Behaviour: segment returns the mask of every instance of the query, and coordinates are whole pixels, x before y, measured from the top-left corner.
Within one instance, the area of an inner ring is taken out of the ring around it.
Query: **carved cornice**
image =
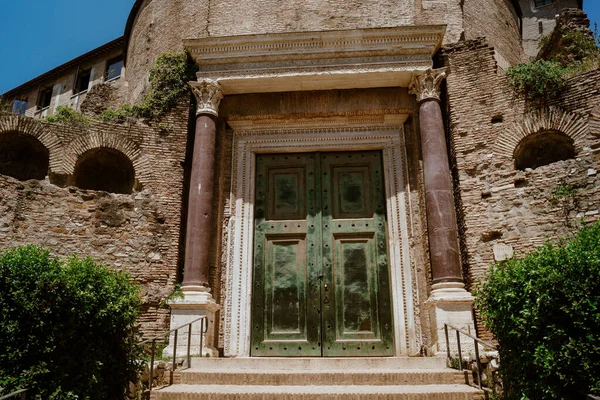
[[[446,66],[445,68],[435,69],[436,70],[429,69],[423,72],[419,72],[415,73],[409,87],[409,94],[415,94],[419,103],[428,100],[440,100],[440,88],[441,84],[449,72],[449,70]]]
[[[217,117],[220,103],[223,98],[223,93],[220,84],[216,81],[208,79],[203,79],[196,82],[188,82],[195,96],[197,103],[197,110],[196,115],[209,114]]]
[[[432,66],[432,57],[441,45],[446,26],[432,25],[311,32],[284,33],[205,38],[185,40],[184,45],[199,66],[198,77],[218,79],[225,94],[233,94],[304,90],[320,90],[399,86],[408,86],[413,71],[423,71]]]

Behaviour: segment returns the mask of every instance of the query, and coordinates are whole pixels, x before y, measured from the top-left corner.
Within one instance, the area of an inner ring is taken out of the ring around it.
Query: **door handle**
[[[329,291],[329,287],[328,284],[325,284],[324,287],[324,289],[326,292]]]

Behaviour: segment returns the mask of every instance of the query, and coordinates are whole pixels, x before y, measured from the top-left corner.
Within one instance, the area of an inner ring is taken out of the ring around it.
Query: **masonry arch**
[[[49,173],[63,173],[60,171],[61,165],[61,151],[62,143],[56,134],[47,125],[35,119],[19,115],[9,115],[0,117],[0,139],[6,134],[14,134],[15,132],[24,137],[31,138],[26,140],[34,140],[34,143],[39,143],[45,148],[48,154],[48,165],[42,179]]]
[[[77,161],[74,173],[74,181],[76,186],[82,189],[95,190],[100,190],[113,193],[126,194],[131,194],[133,190],[135,182],[135,172],[133,164],[129,158],[119,150],[103,147],[89,150],[82,154]]]
[[[76,183],[77,182],[76,169],[80,167],[79,163],[84,162],[88,157],[92,157],[86,163],[93,158],[94,155],[104,157],[112,157],[119,158],[118,154],[123,155],[131,164],[134,172],[135,182],[143,185],[150,184],[152,175],[150,164],[147,159],[142,153],[138,144],[127,138],[114,133],[104,132],[93,132],[78,138],[69,144],[62,162],[62,168],[66,173],[73,176]],[[107,151],[97,152],[89,152],[97,149],[104,149]],[[126,165],[125,161],[117,161],[122,165]],[[107,150],[113,150],[118,152],[116,153]]]
[[[501,133],[495,144],[495,151],[498,156],[514,160],[516,169],[534,168],[554,162],[575,157],[581,149],[580,142],[588,133],[588,125],[586,120],[577,114],[566,112],[557,108],[545,108],[526,114],[521,120],[514,123]]]
[[[6,132],[0,135],[0,174],[10,176],[21,181],[32,180],[30,179],[44,180],[49,170],[49,151],[36,137],[16,131],[11,132]]]
[[[533,169],[559,161],[570,159],[575,157],[574,141],[567,135],[559,131],[550,130],[537,133],[526,137],[519,143],[514,152],[515,168],[521,170],[529,168]]]

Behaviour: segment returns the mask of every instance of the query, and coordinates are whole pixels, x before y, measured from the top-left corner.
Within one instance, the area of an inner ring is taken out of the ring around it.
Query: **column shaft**
[[[429,238],[430,256],[431,260],[433,284],[449,282],[462,282],[462,278],[458,240],[458,234],[452,183],[440,103],[434,99],[426,99],[420,103],[420,115],[421,137],[424,171],[424,180]]]
[[[215,150],[216,124],[215,126],[215,116],[207,114],[198,114],[196,121],[196,125],[189,193],[186,238],[184,273],[183,286],[199,286],[208,287],[209,256],[212,234],[212,214]]]

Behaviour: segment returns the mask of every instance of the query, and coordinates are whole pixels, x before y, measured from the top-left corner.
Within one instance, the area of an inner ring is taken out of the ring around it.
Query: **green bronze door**
[[[387,252],[385,197],[381,151],[361,152],[258,155],[255,191],[254,282],[252,298],[252,356],[393,356],[393,337]]]

